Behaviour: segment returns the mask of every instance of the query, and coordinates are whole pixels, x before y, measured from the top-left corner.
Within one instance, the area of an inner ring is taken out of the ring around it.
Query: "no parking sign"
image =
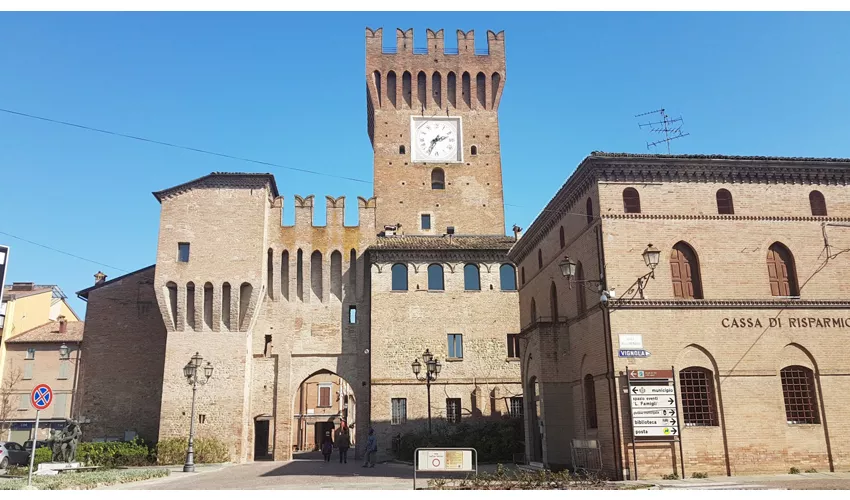
[[[51,388],[46,384],[38,384],[33,390],[31,396],[31,402],[33,407],[37,410],[43,410],[49,407],[53,398],[53,393]]]

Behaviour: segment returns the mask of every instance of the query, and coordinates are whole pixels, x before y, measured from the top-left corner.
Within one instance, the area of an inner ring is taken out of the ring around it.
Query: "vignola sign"
[[[817,318],[813,317],[797,318],[784,318],[778,317],[761,319],[749,317],[731,318],[726,317],[721,320],[721,325],[725,328],[763,328],[765,325],[770,328],[781,328],[785,327],[794,328],[850,328],[850,318]]]

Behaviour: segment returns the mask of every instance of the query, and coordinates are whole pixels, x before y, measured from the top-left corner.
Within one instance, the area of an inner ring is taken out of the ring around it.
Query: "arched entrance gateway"
[[[310,375],[301,382],[295,392],[292,414],[292,444],[294,453],[315,451],[320,449],[320,445],[324,436],[329,432],[334,443],[343,424],[349,427],[352,446],[354,448],[356,423],[356,403],[353,389],[347,381],[337,374],[328,370],[320,370]]]

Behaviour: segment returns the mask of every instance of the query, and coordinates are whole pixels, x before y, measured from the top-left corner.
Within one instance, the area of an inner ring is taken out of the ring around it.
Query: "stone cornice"
[[[850,160],[835,159],[765,157],[736,157],[713,155],[688,155],[674,156],[652,155],[632,155],[621,153],[595,153],[585,158],[528,228],[525,235],[514,245],[509,254],[513,262],[519,262],[533,251],[571,207],[577,207],[572,212],[584,212],[584,207],[575,203],[583,198],[591,184],[599,181],[641,183],[685,182],[754,183],[775,184],[850,185]]]
[[[613,310],[618,309],[850,309],[850,301],[842,300],[828,300],[762,299],[710,300],[665,300],[618,299],[609,301],[608,308]]]
[[[507,250],[485,249],[443,250],[402,250],[398,249],[388,250],[378,250],[369,248],[369,264],[398,262],[508,262]]]
[[[747,215],[719,215],[715,214],[711,215],[697,214],[644,214],[606,214],[601,216],[602,219],[643,219],[666,220],[717,220],[740,221],[760,221],[783,222],[850,222],[850,217],[830,217],[808,216],[769,216]]]

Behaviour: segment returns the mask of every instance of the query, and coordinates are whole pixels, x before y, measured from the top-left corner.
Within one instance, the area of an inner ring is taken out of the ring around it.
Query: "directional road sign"
[[[50,406],[53,399],[53,393],[51,388],[46,384],[38,384],[33,390],[31,394],[31,402],[33,407],[38,410],[43,410]]]
[[[658,380],[672,380],[673,376],[673,370],[630,370],[628,373],[629,380],[651,379]]]
[[[632,418],[655,418],[672,417],[676,416],[677,412],[676,408],[667,408],[663,409],[632,409]]]
[[[650,418],[635,417],[633,420],[633,425],[637,427],[665,427],[676,426],[677,422],[677,418]]]
[[[635,427],[634,430],[634,435],[637,437],[647,437],[654,436],[673,437],[678,435],[678,429],[675,427]]]
[[[654,408],[676,408],[676,400],[674,396],[666,396],[654,395],[650,396],[638,395],[631,395],[631,405],[633,409]]]
[[[648,385],[633,385],[630,391],[632,395],[667,395],[674,394],[675,390],[672,386]]]

